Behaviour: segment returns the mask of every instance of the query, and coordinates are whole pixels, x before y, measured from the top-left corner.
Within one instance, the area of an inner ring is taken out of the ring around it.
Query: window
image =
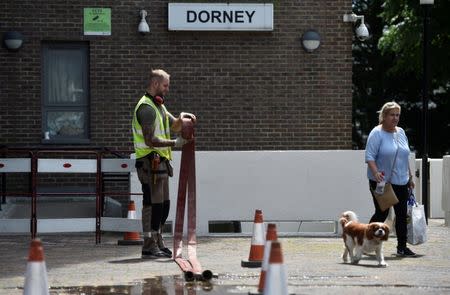
[[[43,142],[48,143],[89,143],[89,49],[87,43],[46,43],[42,43],[42,64],[43,68],[42,91],[42,126]]]

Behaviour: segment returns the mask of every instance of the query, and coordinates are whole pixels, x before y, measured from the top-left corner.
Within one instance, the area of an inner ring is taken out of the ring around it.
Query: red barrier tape
[[[196,247],[196,188],[195,165],[195,140],[193,139],[189,143],[185,144],[182,148],[178,192],[175,227],[173,247],[174,259],[184,273],[186,280],[192,280],[199,276],[205,279],[202,273],[202,268],[197,258]],[[184,217],[186,202],[186,190],[188,194],[188,244],[187,246],[188,258],[183,258],[182,251],[183,244],[182,240],[184,223]],[[182,134],[183,138],[190,139],[194,137],[193,121],[184,119],[183,121]]]

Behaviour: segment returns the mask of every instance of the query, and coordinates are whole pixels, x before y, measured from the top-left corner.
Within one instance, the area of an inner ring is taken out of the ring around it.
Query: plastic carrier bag
[[[407,242],[412,245],[419,245],[425,243],[427,240],[427,226],[424,208],[424,205],[417,203],[413,194],[412,191],[408,199],[407,208]]]

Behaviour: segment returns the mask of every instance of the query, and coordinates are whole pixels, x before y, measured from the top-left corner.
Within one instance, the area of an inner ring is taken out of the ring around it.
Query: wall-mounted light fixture
[[[146,10],[142,10],[141,9],[140,14],[141,19],[138,28],[138,32],[142,34],[143,35],[150,32],[150,29],[148,24],[146,20],[146,17],[148,14]]]
[[[3,43],[6,48],[11,51],[16,51],[20,49],[22,47],[24,39],[23,35],[19,32],[15,31],[8,31],[3,34]]]
[[[353,13],[349,14],[344,14],[343,17],[343,21],[346,22],[351,22],[355,23],[359,20],[360,20],[360,24],[356,29],[356,36],[357,36],[359,40],[364,41],[368,39],[370,37],[369,32],[364,22],[364,16],[357,15]]]
[[[314,30],[309,30],[305,32],[302,37],[302,45],[304,49],[308,52],[312,52],[316,50],[320,45],[321,40],[320,36],[318,32]]]

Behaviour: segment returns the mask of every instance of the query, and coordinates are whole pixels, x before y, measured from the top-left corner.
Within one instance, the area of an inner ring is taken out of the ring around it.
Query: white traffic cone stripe
[[[32,261],[27,263],[26,276],[24,290],[24,295],[49,295],[49,290],[47,274],[45,262],[34,262]]]
[[[264,250],[264,255],[263,259],[262,266],[261,270],[263,271],[267,271],[269,267],[269,260],[271,247],[272,241],[268,240],[270,241],[266,241],[266,242]]]
[[[137,219],[136,212],[137,211],[131,210],[133,211],[128,211],[127,218],[130,219]]]
[[[285,269],[283,264],[275,264],[271,263],[266,275],[264,288],[263,295],[288,295],[288,283]]]
[[[251,242],[252,245],[263,245],[263,247],[265,243],[264,232],[265,232],[263,223],[255,223],[253,229],[253,234]]]

